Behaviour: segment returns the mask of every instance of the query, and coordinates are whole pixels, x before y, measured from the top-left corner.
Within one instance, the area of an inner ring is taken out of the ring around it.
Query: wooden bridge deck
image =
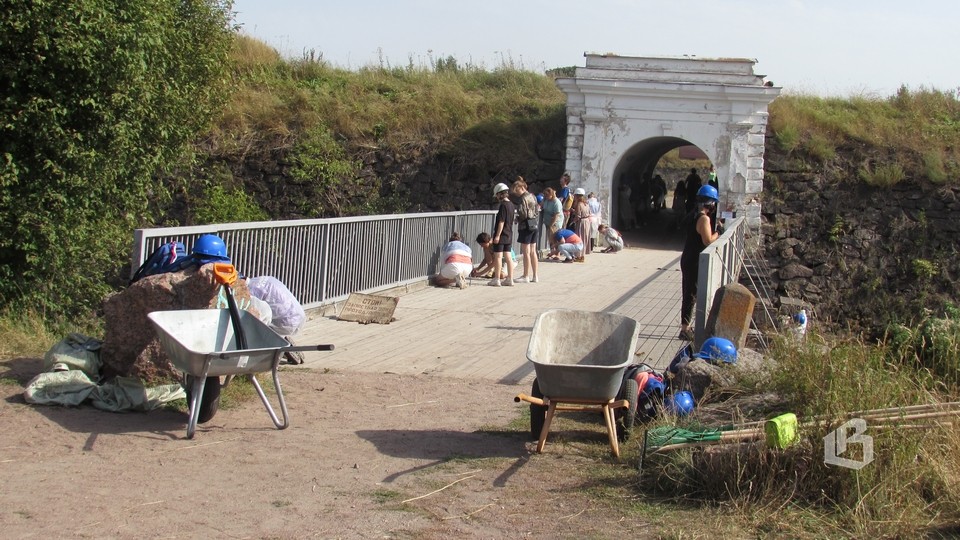
[[[647,247],[630,247],[617,254],[591,253],[584,264],[540,263],[541,282],[497,288],[486,286],[487,280],[473,279],[466,290],[437,288],[424,284],[400,297],[393,322],[389,324],[362,324],[337,320],[335,316],[314,316],[294,339],[299,344],[333,343],[335,351],[306,353],[305,368],[384,373],[425,374],[495,381],[506,385],[532,381],[533,367],[525,355],[535,317],[546,309],[561,308],[612,312],[635,318],[641,326],[635,357],[658,368],[665,367],[684,343],[678,339],[680,291],[679,249],[674,239],[667,241],[641,243]]]

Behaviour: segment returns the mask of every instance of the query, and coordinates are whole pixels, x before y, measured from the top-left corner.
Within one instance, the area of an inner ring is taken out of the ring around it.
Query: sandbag
[[[76,333],[71,333],[44,354],[43,371],[50,371],[80,370],[95,381],[100,378],[101,361],[98,355],[103,341]]]
[[[270,326],[280,335],[292,335],[299,331],[306,319],[306,314],[300,303],[284,284],[274,277],[268,276],[248,278],[247,285],[251,295],[265,301],[270,307],[272,311],[272,322]]]
[[[186,399],[186,394],[182,386],[178,384],[170,385],[162,385],[150,388],[146,388],[140,380],[132,377],[117,377],[110,381],[94,388],[89,397],[91,404],[98,409],[114,412],[136,411],[143,412],[155,409],[177,399]]]
[[[97,386],[82,370],[69,370],[68,371],[46,372],[38,374],[27,384],[23,394],[25,401],[32,404],[56,404],[68,406],[77,406],[87,399]]]

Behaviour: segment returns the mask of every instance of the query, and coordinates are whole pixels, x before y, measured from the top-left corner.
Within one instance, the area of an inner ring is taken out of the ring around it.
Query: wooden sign
[[[372,322],[382,324],[388,324],[393,320],[393,316],[400,297],[388,297],[356,293],[351,293],[341,310],[337,319],[367,324]]]

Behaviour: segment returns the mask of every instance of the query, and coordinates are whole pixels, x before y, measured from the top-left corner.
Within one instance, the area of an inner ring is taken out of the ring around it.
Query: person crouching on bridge
[[[600,237],[606,246],[602,251],[602,253],[616,253],[624,249],[625,245],[621,234],[616,230],[602,223],[598,228],[598,230]]]
[[[582,239],[575,233],[568,229],[562,229],[556,233],[555,237],[562,262],[567,263],[571,263],[578,259],[583,261],[583,251],[584,245]]]
[[[466,286],[466,279],[473,271],[471,247],[462,242],[459,232],[453,232],[441,252],[442,265],[434,280],[435,285],[441,287],[449,287],[455,284],[459,288],[463,290]]]
[[[484,258],[481,262],[470,274],[471,277],[484,277],[488,278],[493,277],[495,260],[492,248],[492,239],[489,233],[481,232],[476,238],[477,243],[481,246],[484,254]],[[509,265],[515,270],[518,265],[518,260],[516,255],[511,248],[510,253],[505,253],[504,259],[501,264],[502,268],[501,273],[508,271],[505,265]]]
[[[699,255],[708,245],[717,240],[722,232],[722,226],[717,221],[716,209],[719,201],[717,189],[705,184],[696,193],[696,209],[688,214],[680,228],[685,232],[686,238],[680,262],[682,277],[681,322],[680,339],[694,340],[694,334],[691,326],[696,295],[699,266]]]

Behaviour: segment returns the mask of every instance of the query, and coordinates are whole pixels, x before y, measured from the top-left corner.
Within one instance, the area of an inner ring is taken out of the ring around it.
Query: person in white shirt
[[[618,231],[604,224],[600,224],[598,231],[607,247],[601,251],[604,253],[616,253],[622,250],[626,246],[621,235]]]
[[[463,242],[458,232],[453,232],[443,249],[441,255],[442,264],[438,273],[433,280],[438,287],[448,287],[455,284],[461,289],[466,288],[466,278],[470,276],[473,269],[471,248]]]
[[[598,241],[599,226],[602,223],[601,218],[601,214],[602,208],[601,204],[592,191],[588,195],[587,203],[591,211],[590,222],[590,241],[593,247],[597,247]]]

